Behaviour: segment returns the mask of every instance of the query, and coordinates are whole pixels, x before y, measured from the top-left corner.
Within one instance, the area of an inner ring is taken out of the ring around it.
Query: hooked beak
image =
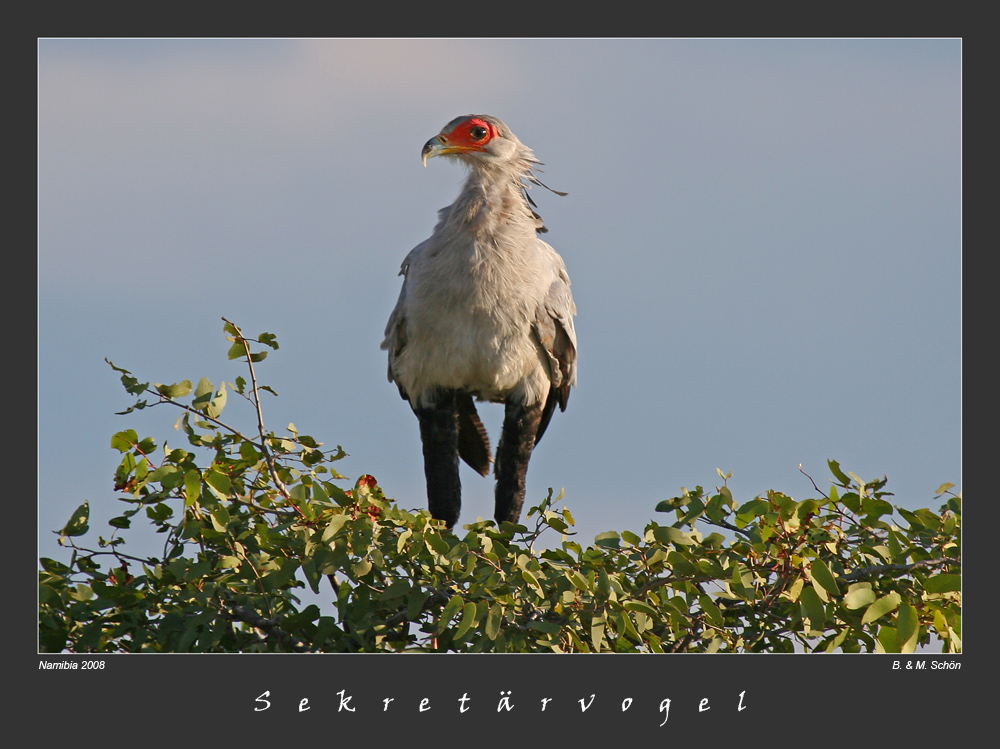
[[[444,135],[439,134],[425,143],[421,151],[422,164],[426,166],[427,160],[435,156],[466,152],[472,150],[466,147],[450,144]]]

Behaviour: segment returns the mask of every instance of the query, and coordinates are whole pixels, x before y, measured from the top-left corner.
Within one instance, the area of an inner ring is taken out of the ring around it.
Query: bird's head
[[[453,120],[423,146],[421,153],[422,160],[425,166],[428,159],[440,155],[456,157],[471,166],[480,165],[498,161],[505,162],[510,161],[518,151],[525,148],[502,121],[489,115],[464,115]]]

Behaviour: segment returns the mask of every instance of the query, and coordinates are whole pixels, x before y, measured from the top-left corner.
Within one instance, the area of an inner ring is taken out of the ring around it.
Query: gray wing
[[[458,452],[460,457],[478,473],[485,476],[489,474],[489,467],[493,459],[487,432],[479,417],[472,396],[466,393],[457,393],[456,402],[459,436]],[[381,348],[388,351],[388,380],[396,383],[401,397],[410,402],[409,396],[394,376],[394,363],[407,344],[406,321],[404,310],[407,291],[407,273],[411,264],[418,259],[419,253],[426,244],[426,241],[413,249],[404,260],[400,272],[404,278],[398,301],[389,318]]]
[[[419,244],[408,253],[401,265],[399,275],[403,276],[403,281],[397,303],[390,315],[385,330],[384,339],[379,348],[388,351],[388,369],[387,373],[389,382],[396,382],[401,395],[404,399],[409,400],[408,396],[394,377],[394,364],[396,359],[405,347],[407,341],[406,336],[406,322],[404,310],[407,293],[407,276],[410,265],[418,258],[420,252],[426,243],[426,241]]]
[[[557,278],[550,287],[542,304],[537,311],[532,331],[536,341],[546,357],[552,386],[543,409],[542,419],[536,439],[536,445],[545,430],[557,403],[561,410],[565,410],[571,388],[577,384],[577,342],[573,318],[577,310],[571,294],[569,277],[561,258],[552,251],[558,262]]]

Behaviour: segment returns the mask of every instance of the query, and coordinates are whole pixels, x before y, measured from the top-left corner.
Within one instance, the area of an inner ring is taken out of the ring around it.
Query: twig
[[[829,499],[828,495],[821,490],[819,488],[816,483],[810,475],[804,472],[801,462],[799,465],[799,471],[809,479],[817,493],[821,495],[825,498]]]
[[[424,602],[421,608],[421,613],[428,610],[434,606],[447,604],[449,596],[441,591],[437,590],[433,590],[432,594]],[[410,621],[406,607],[402,609],[392,616],[387,619],[385,623],[387,627],[393,628],[406,622]]]
[[[751,538],[752,534],[744,528],[740,528],[724,520],[714,521],[707,519],[704,521],[709,525],[720,527],[742,534],[747,538]]]
[[[637,598],[654,589],[673,582],[685,582],[697,585],[715,580],[715,578],[709,575],[702,576],[696,575],[690,577],[680,576],[676,576],[672,574],[663,577],[655,578],[641,587],[632,594],[632,598]]]
[[[960,564],[960,560],[951,558],[936,558],[938,559],[924,560],[909,564],[895,564],[872,566],[858,569],[846,575],[837,578],[838,582],[850,582],[868,577],[875,574],[881,574],[886,572],[909,571],[918,568],[931,566]]]
[[[117,550],[107,551],[97,551],[77,546],[71,541],[67,546],[84,554],[88,558],[95,556],[113,556],[120,560],[131,560],[146,565],[155,565],[155,560],[148,558],[141,558],[119,552]]]
[[[305,515],[291,500],[287,487],[281,480],[274,465],[274,458],[267,445],[267,440],[257,382],[248,340],[242,334],[241,330],[234,324],[227,320],[237,333],[245,351],[250,374],[253,397],[253,401],[257,415],[258,431],[261,441],[260,447],[271,477],[282,496],[289,501],[300,515]]]
[[[255,628],[276,639],[281,643],[299,652],[306,652],[311,649],[308,644],[282,629],[278,624],[278,620],[264,618],[255,612],[234,604],[227,602],[223,614],[228,618],[244,622]]]

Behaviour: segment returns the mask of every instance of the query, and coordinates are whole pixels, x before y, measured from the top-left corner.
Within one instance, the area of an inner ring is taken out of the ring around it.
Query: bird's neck
[[[448,212],[447,222],[457,230],[470,232],[480,238],[490,238],[500,234],[519,233],[534,236],[535,220],[525,197],[522,176],[528,173],[527,165],[516,164],[503,169],[473,169],[458,197]]]

